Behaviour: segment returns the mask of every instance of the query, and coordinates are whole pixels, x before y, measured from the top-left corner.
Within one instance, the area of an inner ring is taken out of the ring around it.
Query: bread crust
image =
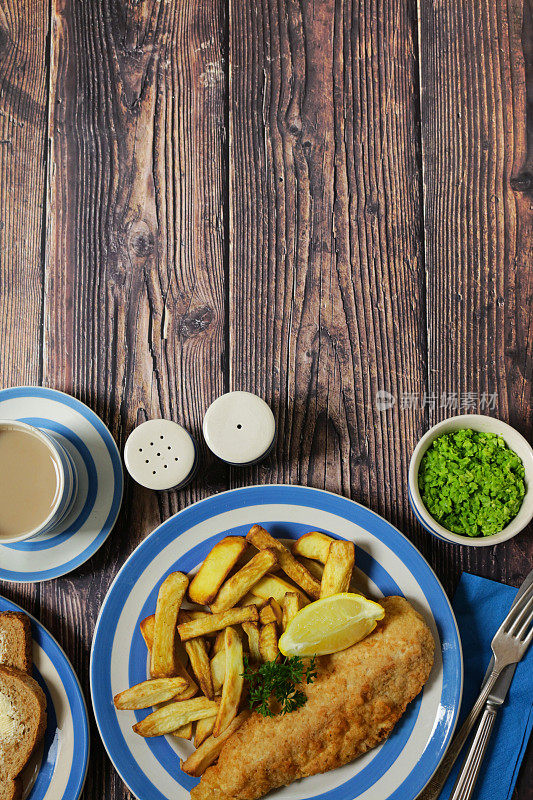
[[[4,665],[17,668],[28,674],[31,674],[33,660],[32,649],[32,640],[31,623],[29,618],[24,612],[10,611],[0,613],[0,636],[3,631],[10,641],[5,654],[0,659],[0,665]]]
[[[44,735],[47,721],[45,694],[39,685],[31,676],[16,668],[4,666],[0,666],[0,690],[14,701],[18,698],[18,702],[23,703],[32,700],[32,707],[23,707],[18,713],[26,728],[20,744],[24,749],[18,756],[10,768],[8,760],[5,764],[0,763],[0,783],[6,787],[7,794],[0,794],[0,800],[18,800],[21,794],[21,782],[18,777],[27,764]],[[30,739],[25,731],[31,726],[32,730]]]
[[[0,800],[21,800],[22,796],[22,789],[23,787],[21,778],[15,778],[14,780],[8,779],[7,781],[3,781],[0,787]]]

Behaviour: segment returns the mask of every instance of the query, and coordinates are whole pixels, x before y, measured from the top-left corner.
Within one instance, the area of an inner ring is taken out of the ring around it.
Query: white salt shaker
[[[256,463],[264,458],[271,450],[275,439],[276,429],[274,416],[270,408],[263,399],[252,393],[241,391],[235,391],[220,396],[208,408],[203,421],[203,435],[210,450],[218,457],[229,464],[242,466]]]
[[[127,470],[133,479],[144,487],[160,491],[183,487],[193,477],[197,464],[197,451],[194,439],[183,427],[173,421],[162,419],[152,419],[141,424],[133,430],[126,442],[124,449],[124,459]]]

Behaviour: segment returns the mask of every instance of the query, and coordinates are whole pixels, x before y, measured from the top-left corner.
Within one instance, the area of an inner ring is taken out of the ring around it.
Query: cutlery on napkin
[[[509,665],[502,671],[491,692],[482,712],[473,737],[450,796],[450,800],[468,800],[472,797],[485,755],[487,751],[498,712],[506,698],[518,664],[514,663]],[[513,609],[524,594],[528,592],[533,583],[533,571],[531,571],[520,587],[511,606]],[[490,677],[494,664],[494,655],[490,662],[484,677],[482,688]]]
[[[483,676],[491,654],[490,642],[500,623],[506,616],[517,593],[515,588],[483,578],[463,573],[452,603],[456,617],[463,646],[464,669],[463,710],[458,722],[459,726],[473,704],[484,681]],[[516,674],[509,691],[508,699],[499,712],[482,773],[475,790],[475,800],[509,800],[513,792],[519,770],[533,726],[533,647],[516,667]],[[441,800],[448,800],[460,770],[457,762],[440,794]],[[425,797],[425,789],[418,797]],[[491,664],[486,675],[491,673]]]

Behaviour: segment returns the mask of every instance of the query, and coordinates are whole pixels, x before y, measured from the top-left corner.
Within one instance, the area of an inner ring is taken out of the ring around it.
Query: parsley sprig
[[[264,716],[275,716],[275,712],[272,708],[274,699],[280,707],[279,713],[287,714],[303,706],[307,700],[306,694],[297,687],[303,683],[311,684],[317,676],[315,659],[305,662],[298,656],[289,657],[280,655],[275,661],[262,663],[259,667],[250,664],[248,657],[244,657],[244,671],[243,676],[249,685],[249,706]]]

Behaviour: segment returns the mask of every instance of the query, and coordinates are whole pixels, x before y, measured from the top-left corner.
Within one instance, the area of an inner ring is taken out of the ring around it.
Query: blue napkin
[[[518,665],[505,702],[499,710],[489,746],[473,796],[473,800],[510,800],[533,726],[533,644]],[[462,705],[457,730],[477,698],[484,675],[491,657],[490,643],[497,629],[505,617],[516,594],[516,589],[487,579],[463,573],[452,603],[461,636],[464,662],[464,684]],[[459,770],[464,760],[466,750],[462,752],[441,795],[442,800],[448,800]]]

